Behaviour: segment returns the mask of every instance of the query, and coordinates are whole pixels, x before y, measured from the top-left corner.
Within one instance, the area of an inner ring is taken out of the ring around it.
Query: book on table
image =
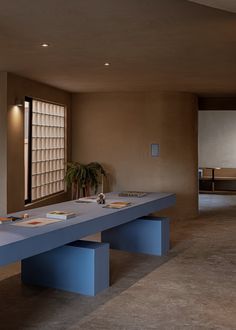
[[[48,218],[64,220],[75,217],[76,215],[75,213],[66,211],[59,211],[55,210],[57,211],[51,211],[46,214],[47,219]]]
[[[119,196],[124,197],[143,197],[147,195],[147,193],[142,191],[123,191],[119,193]]]
[[[22,220],[22,218],[10,216],[8,217],[0,217],[0,224],[9,223],[19,220]]]
[[[104,206],[104,208],[120,209],[131,205],[131,203],[129,202],[119,201],[115,201],[113,202],[112,202]]]
[[[31,228],[36,227],[40,227],[62,221],[62,219],[56,219],[40,218],[36,218],[34,219],[25,220],[21,221],[12,223],[12,225],[18,226],[21,227],[27,227]]]
[[[80,198],[77,200],[75,201],[78,203],[90,203],[97,202],[97,196],[90,196],[88,197],[84,197]]]

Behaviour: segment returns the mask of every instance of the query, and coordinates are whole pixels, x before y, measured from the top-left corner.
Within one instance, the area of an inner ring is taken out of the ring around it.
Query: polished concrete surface
[[[111,251],[111,287],[95,297],[88,297],[51,289],[25,286],[20,283],[19,264],[12,265],[0,268],[0,329],[71,329],[98,329],[105,330],[122,329],[133,330],[158,329],[163,330],[180,329],[236,329],[236,196],[224,195],[200,195],[201,212],[199,218],[189,221],[172,223],[171,234],[172,249],[167,257],[157,257],[127,253],[118,251]]]

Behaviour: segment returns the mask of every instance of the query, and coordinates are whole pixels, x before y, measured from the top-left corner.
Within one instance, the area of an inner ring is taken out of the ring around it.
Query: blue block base
[[[87,295],[94,296],[98,293],[109,287],[109,244],[105,243],[82,241],[77,241],[72,243],[32,257],[22,260],[22,271],[21,275],[23,283],[49,287]]]
[[[169,218],[149,217],[144,217],[116,227],[108,230],[103,231],[101,236],[102,242],[107,242],[110,244],[110,248],[122,250],[132,252],[142,253],[161,256],[167,254],[169,247]]]

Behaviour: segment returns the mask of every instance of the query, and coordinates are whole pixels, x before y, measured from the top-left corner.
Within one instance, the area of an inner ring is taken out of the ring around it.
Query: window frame
[[[28,114],[28,135],[27,133],[28,139],[28,166],[27,177],[28,175],[27,182],[27,197],[25,200],[25,205],[32,203],[32,115],[33,99],[29,97],[25,97],[25,102],[27,102],[29,103]]]
[[[32,182],[32,165],[33,165],[32,161],[33,161],[32,157],[33,125],[33,101],[37,101],[62,107],[64,108],[64,149],[64,162],[66,165],[67,157],[67,127],[66,123],[67,113],[67,109],[65,105],[36,98],[35,98],[27,96],[25,98],[25,102],[28,102],[29,106],[28,111],[28,135],[27,133],[28,139],[28,158],[27,156],[28,161],[27,190],[27,197],[25,200],[25,205],[27,206],[28,204],[35,203],[62,193],[66,192],[66,186],[64,183],[64,188],[61,190],[52,193],[48,193],[48,194],[42,197],[38,198],[32,200],[32,189],[33,191]],[[64,165],[64,175],[66,169]],[[47,126],[46,124],[45,127]]]

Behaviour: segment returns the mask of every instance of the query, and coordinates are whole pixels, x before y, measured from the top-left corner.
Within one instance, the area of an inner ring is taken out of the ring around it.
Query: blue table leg
[[[55,288],[64,290],[93,296],[105,289],[109,287],[109,244],[96,242],[78,241],[32,257],[22,260],[22,281],[27,284],[37,285]]]
[[[123,225],[122,225],[103,231],[101,237],[103,242],[107,242],[110,244],[110,248],[122,250],[131,252],[144,253],[148,254],[161,256],[167,254],[169,247],[169,218],[149,217],[143,217],[145,218],[140,218]]]

